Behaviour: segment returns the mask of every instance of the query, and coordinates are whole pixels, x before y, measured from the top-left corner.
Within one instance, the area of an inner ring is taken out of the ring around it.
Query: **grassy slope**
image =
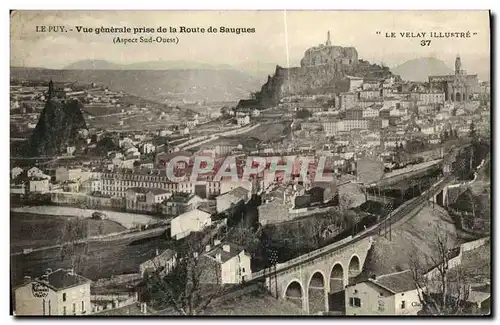
[[[10,217],[10,235],[11,249],[17,251],[24,248],[34,248],[44,246],[57,244],[62,236],[62,232],[65,226],[70,220],[74,220],[74,217],[43,215],[24,213],[11,212]],[[89,236],[94,236],[120,232],[127,229],[118,223],[110,220],[102,220],[82,219],[83,227],[85,227]]]
[[[382,236],[375,239],[374,247],[369,253],[365,267],[367,272],[379,275],[400,271],[409,268],[409,263],[410,255],[414,253],[420,258],[424,259],[434,253],[433,244],[435,240],[436,226],[439,225],[443,232],[447,234],[450,247],[454,247],[464,241],[456,236],[456,227],[440,213],[444,212],[433,211],[432,206],[427,206],[422,209],[419,214],[400,226],[392,229],[392,240],[387,239]]]

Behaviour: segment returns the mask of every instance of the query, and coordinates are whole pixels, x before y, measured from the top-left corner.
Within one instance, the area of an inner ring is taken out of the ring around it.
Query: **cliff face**
[[[255,96],[255,100],[251,101],[241,101],[238,107],[249,106],[256,108],[266,108],[274,106],[278,104],[280,99],[287,96],[296,95],[303,95],[326,94],[344,92],[348,90],[348,84],[346,76],[353,76],[367,78],[385,78],[393,76],[389,68],[380,66],[358,59],[358,54],[355,48],[351,47],[327,46],[319,45],[321,46],[311,48],[306,51],[301,63],[301,67],[285,68],[277,66],[273,77],[269,76],[267,81]]]
[[[381,67],[377,65],[372,65],[365,61],[360,60],[355,64],[344,64],[340,62],[335,62],[332,64],[327,64],[289,68],[284,68],[277,66],[273,77],[269,76],[267,81],[262,87],[260,92],[256,94],[257,103],[256,107],[265,108],[277,105],[280,99],[287,96],[296,95],[328,94],[348,91],[349,84],[347,80],[346,76],[353,76],[367,78],[386,78],[392,76],[390,70],[386,67]]]
[[[64,102],[49,98],[46,103],[38,122],[29,140],[25,149],[26,156],[49,156],[59,154],[65,152],[67,146],[73,146],[77,144],[79,140],[79,130],[83,129],[87,129],[86,123],[80,109],[84,106],[78,101],[74,100]]]

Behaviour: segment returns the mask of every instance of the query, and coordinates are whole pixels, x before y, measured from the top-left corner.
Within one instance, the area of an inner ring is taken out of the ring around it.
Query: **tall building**
[[[455,61],[455,73],[451,75],[437,76],[429,76],[429,82],[431,89],[445,92],[445,101],[462,102],[467,102],[471,100],[473,96],[473,94],[479,92],[479,82],[476,74],[472,75],[468,75],[466,71],[462,67],[461,57],[458,54]]]

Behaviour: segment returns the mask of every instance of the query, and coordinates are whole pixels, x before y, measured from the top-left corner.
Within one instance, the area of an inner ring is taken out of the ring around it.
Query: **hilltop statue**
[[[327,39],[325,45],[326,46],[331,46],[330,33],[330,31],[328,31],[327,34]]]

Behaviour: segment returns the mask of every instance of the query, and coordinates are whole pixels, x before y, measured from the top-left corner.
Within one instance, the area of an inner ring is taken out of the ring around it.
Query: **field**
[[[64,216],[79,216],[85,218],[91,217],[92,213],[96,210],[86,209],[82,209],[71,207],[47,206],[27,206],[25,207],[18,207],[10,209],[14,212],[29,213],[39,215]],[[118,212],[110,211],[106,211],[105,213],[109,219],[121,225],[126,228],[131,228],[137,225],[144,224],[148,224],[158,220],[151,216],[139,214]]]
[[[263,142],[274,142],[281,141],[283,135],[287,135],[289,132],[290,121],[282,121],[268,124],[263,124],[248,132],[235,136],[235,138],[253,138],[258,139]]]
[[[28,213],[10,212],[10,235],[11,251],[16,252],[26,248],[35,248],[45,246],[53,245],[58,243],[62,237],[63,230],[70,220],[75,220],[75,217],[71,217],[47,215],[41,215]],[[102,220],[82,219],[84,229],[86,229],[88,236],[95,236],[120,232],[127,229],[118,223],[110,220]]]
[[[134,244],[131,239],[122,239],[113,241],[93,242],[86,245],[83,244],[75,247],[74,252],[71,256],[61,254],[61,249],[53,249],[36,252],[25,255],[21,255],[11,256],[11,261],[12,283],[15,284],[20,282],[24,276],[28,275],[34,277],[40,276],[48,268],[56,269],[61,268],[69,268],[73,267],[76,272],[92,280],[111,277],[113,275],[132,273],[138,272],[139,264],[153,257],[157,248],[161,251],[173,244],[166,240],[164,236],[160,236],[149,240],[144,240],[139,243]],[[75,264],[71,259],[76,259]]]

